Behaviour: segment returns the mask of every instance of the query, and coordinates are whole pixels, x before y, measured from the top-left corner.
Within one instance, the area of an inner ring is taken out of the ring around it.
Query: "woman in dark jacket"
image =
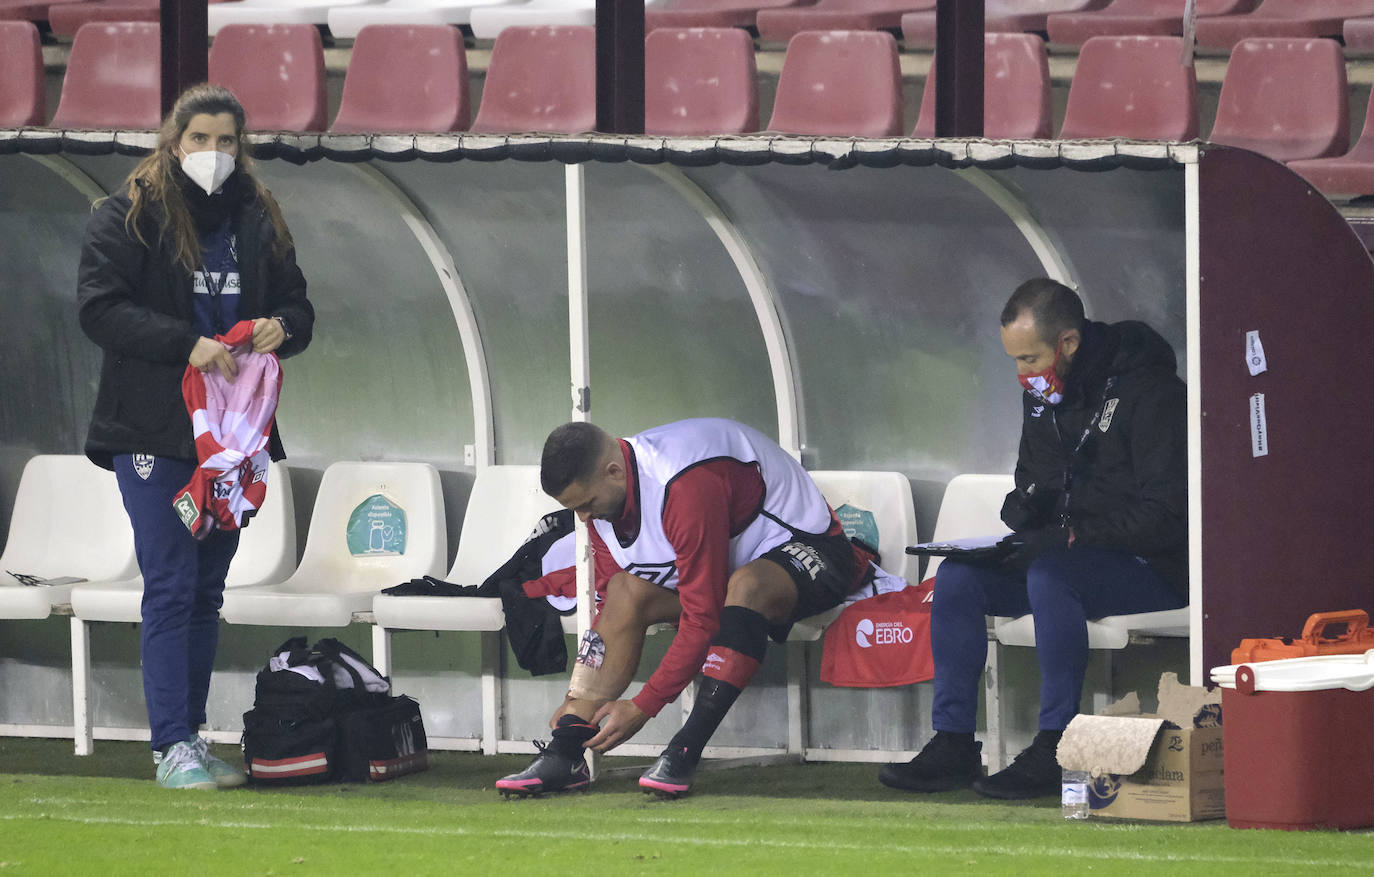
[[[244,783],[243,773],[213,756],[196,730],[205,720],[206,697],[217,644],[218,616],[226,574],[238,544],[238,530],[217,531],[197,542],[172,506],[174,494],[190,480],[198,459],[181,385],[188,366],[231,379],[238,372],[229,350],[214,338],[242,320],[252,320],[253,351],[286,357],[305,349],[311,339],[314,316],[289,232],[276,201],[255,177],[244,139],[245,113],[237,99],[225,88],[203,84],[185,91],[162,124],[155,150],[130,173],[126,189],[99,203],[87,226],[78,276],[79,317],[83,330],[104,352],[96,404],[85,451],[95,463],[115,472],[134,531],[136,551],[143,579],[141,662],[158,783],[169,788],[214,788]],[[285,456],[274,428],[269,447],[273,460]]]

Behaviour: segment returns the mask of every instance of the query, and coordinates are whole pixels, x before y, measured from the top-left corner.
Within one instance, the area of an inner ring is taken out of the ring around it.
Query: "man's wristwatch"
[[[280,316],[274,316],[271,318],[278,322],[282,329],[286,340],[291,339],[292,333],[286,320]]]

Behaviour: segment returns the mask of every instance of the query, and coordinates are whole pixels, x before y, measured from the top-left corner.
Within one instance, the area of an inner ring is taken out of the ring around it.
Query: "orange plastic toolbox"
[[[1374,647],[1374,630],[1370,630],[1368,613],[1362,610],[1316,613],[1309,617],[1299,638],[1282,637],[1244,638],[1231,655],[1231,664],[1238,664],[1321,655],[1344,654],[1361,654]]]

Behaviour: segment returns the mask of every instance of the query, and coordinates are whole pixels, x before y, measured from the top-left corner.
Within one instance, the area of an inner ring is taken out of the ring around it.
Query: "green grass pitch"
[[[969,791],[917,796],[888,790],[876,783],[876,766],[843,764],[782,765],[702,772],[689,798],[666,802],[639,792],[632,774],[599,780],[591,792],[506,801],[491,788],[495,778],[523,767],[528,757],[431,752],[431,770],[384,784],[173,793],[156,788],[145,744],[100,741],[93,756],[74,757],[70,741],[0,738],[0,875],[434,875],[799,874],[1162,875],[1374,873],[1374,833],[1237,831],[1218,821],[1188,825],[1063,821],[1053,800],[1014,804],[986,800]],[[235,747],[216,746],[217,755],[234,760]]]

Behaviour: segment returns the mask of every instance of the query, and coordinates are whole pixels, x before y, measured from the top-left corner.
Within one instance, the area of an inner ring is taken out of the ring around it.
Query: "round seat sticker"
[[[346,531],[347,546],[352,556],[385,556],[404,555],[406,547],[406,518],[404,510],[380,494],[374,494],[354,509],[349,518]]]

